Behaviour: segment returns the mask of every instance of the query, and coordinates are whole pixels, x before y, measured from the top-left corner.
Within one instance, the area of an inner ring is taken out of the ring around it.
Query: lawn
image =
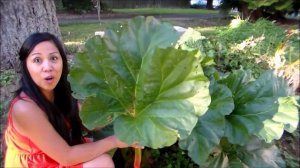
[[[123,20],[103,20],[99,23],[79,23],[65,24],[61,24],[59,25],[62,37],[63,40],[66,46],[69,53],[76,53],[78,47],[82,45],[85,41],[94,35],[96,31],[103,31],[109,27],[111,25],[115,23],[119,23],[125,21]],[[217,29],[228,24],[230,20],[226,20],[216,19],[212,20],[206,19],[188,18],[184,19],[170,18],[161,18],[160,21],[169,23],[172,25],[180,26],[185,28],[190,27],[194,28],[201,33],[206,36],[211,36],[215,34]]]
[[[142,8],[128,9],[124,8],[126,9],[113,9],[112,11],[116,13],[131,13],[148,14],[217,14],[218,12],[218,10],[197,9],[187,8]]]
[[[81,43],[85,41],[89,38],[93,36],[95,31],[102,31],[110,24],[108,23],[100,23],[102,24],[96,23],[78,23],[74,24],[62,24],[58,27],[60,27],[62,37],[64,42],[67,43],[73,42],[76,43]]]
[[[62,37],[65,43],[75,42],[76,43],[81,43],[85,41],[92,36],[93,36],[95,31],[102,31],[106,29],[112,22],[117,22],[121,21],[115,20],[103,20],[99,23],[74,23],[70,24],[60,23],[59,27],[61,31]],[[193,14],[191,15],[198,14],[217,14],[218,10],[197,9],[187,8],[138,8],[134,9],[112,9],[113,14],[135,14],[139,15],[148,14]],[[210,28],[210,32],[214,30],[216,26],[226,25],[228,22],[228,20],[220,19],[215,19],[211,20],[194,18],[176,19],[177,18],[171,19],[164,19],[162,16],[161,21],[165,21],[170,23],[174,25],[186,27],[203,27],[206,31]],[[199,32],[201,29],[198,28]],[[106,14],[101,14],[102,16]]]

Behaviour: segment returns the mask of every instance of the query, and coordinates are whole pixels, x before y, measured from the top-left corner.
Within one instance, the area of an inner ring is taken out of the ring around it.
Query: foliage
[[[143,154],[142,155],[142,162],[141,167],[144,168],[162,167],[167,168],[195,168],[200,167],[196,164],[195,164],[187,154],[187,153],[179,148],[177,143],[176,143],[168,147],[165,147],[160,149],[156,149],[146,148],[142,150]],[[115,166],[118,167],[131,168],[133,164],[134,149],[130,148],[124,148],[122,149],[118,149],[118,150],[113,157],[113,158],[115,162]]]
[[[284,130],[291,132],[295,130],[299,121],[297,108],[295,107],[294,98],[281,96],[287,96],[286,84],[282,79],[276,77],[269,71],[260,76],[256,81],[252,79],[249,72],[240,71],[236,71],[227,77],[217,81],[211,85],[211,90],[212,102],[204,116],[199,117],[197,124],[188,138],[180,140],[180,148],[188,150],[189,155],[197,164],[209,167],[227,167],[233,164],[242,165],[252,167],[281,167],[285,164],[280,157],[278,149],[271,143],[273,140],[278,139],[282,136]],[[265,143],[257,138],[267,141]],[[273,125],[269,125],[270,119]],[[267,153],[272,153],[272,155],[267,155]]]
[[[252,23],[246,20],[236,19],[234,19],[229,26],[225,28],[220,30],[218,35],[216,37],[220,38],[226,42],[224,43],[230,43],[230,45],[239,44],[246,40],[250,38],[256,39],[260,37],[264,39],[256,41],[257,44],[252,44],[254,45],[251,49],[250,47],[251,52],[256,54],[259,55],[274,55],[276,49],[283,40],[287,34],[284,29],[278,26],[273,22],[269,21],[265,19],[260,19],[256,22]],[[292,40],[296,40],[296,36],[294,36]],[[297,43],[293,44],[296,46]]]
[[[104,38],[92,38],[86,44],[86,50],[76,56],[72,68],[69,78],[72,84],[74,90],[77,95],[85,98],[82,108],[81,117],[88,128],[92,128],[105,125],[113,122],[115,134],[122,140],[130,144],[138,142],[142,145],[156,149],[171,145],[175,143],[179,137],[183,138],[187,136],[196,124],[198,116],[202,115],[207,109],[210,99],[208,88],[209,80],[204,76],[200,63],[200,58],[196,51],[190,52],[174,48],[175,43],[179,36],[172,26],[166,23],[162,23],[151,17],[145,19],[142,17],[137,17],[129,21],[128,26],[117,26],[105,32]]]
[[[254,42],[258,40],[251,38],[246,40],[242,42],[240,46],[245,46],[241,49],[239,49],[238,44],[234,43],[237,41],[236,36],[229,36],[235,38],[233,39],[228,38],[229,40],[225,37],[222,38],[217,36],[221,33],[220,32],[215,34],[212,38],[207,38],[198,32],[194,31],[189,35],[198,40],[191,40],[185,44],[193,49],[197,49],[201,51],[201,55],[204,57],[213,59],[216,64],[215,65],[218,70],[222,72],[229,72],[233,70],[242,69],[240,68],[247,69],[251,69],[255,77],[264,71],[263,66],[260,64],[255,63],[256,59],[259,55],[255,55],[250,51],[249,51],[252,46],[253,41]],[[226,28],[222,28],[221,31],[228,29]],[[245,45],[250,43],[252,45]],[[262,62],[266,64],[268,63]],[[234,33],[236,32],[231,32]]]
[[[298,59],[299,45],[298,32],[291,35],[286,31],[272,22],[262,19],[261,19],[254,23],[244,20],[234,19],[230,26],[220,29],[216,38],[219,40],[211,39],[213,45],[212,49],[216,52],[215,56],[215,61],[219,70],[223,72],[231,71],[237,69],[251,69],[253,73],[254,77],[258,77],[264,70],[270,69],[274,69],[273,65],[275,60],[275,55],[279,53],[281,57],[285,60],[284,64],[288,64],[292,63]]]
[[[262,141],[256,138],[252,138],[250,142],[243,146],[228,143],[226,140],[222,139],[220,143],[220,147],[216,148],[213,153],[209,158],[205,165],[203,167],[215,168],[224,167],[245,167],[262,168],[260,167],[268,168],[281,167],[285,167],[285,163],[280,156],[280,152],[277,147],[273,144],[269,144]]]
[[[199,117],[197,124],[188,138],[179,140],[180,147],[188,151],[191,158],[198,164],[209,167],[225,167],[235,165],[247,165],[250,167],[282,167],[284,163],[280,156],[278,149],[274,145],[270,144],[273,140],[279,139],[283,134],[284,130],[291,132],[295,131],[299,122],[298,113],[294,97],[288,97],[289,89],[284,79],[277,77],[270,71],[265,72],[256,80],[251,76],[251,72],[247,71],[234,71],[226,77],[219,80],[220,75],[216,75],[210,71],[205,71],[211,80],[210,92],[212,100],[208,110],[203,116]],[[179,40],[182,49],[189,50],[198,49],[203,59],[201,63],[204,68],[214,64],[210,62],[214,54],[211,46],[208,40],[200,34],[190,29]],[[260,147],[258,148],[249,147],[253,143]],[[258,138],[265,140],[267,143],[257,139]],[[266,153],[273,153],[273,155],[266,155]],[[272,160],[276,162],[269,162]]]
[[[282,138],[280,140],[276,141],[277,146],[281,149],[281,153],[286,163],[287,167],[294,168],[294,167],[298,167],[300,166],[299,149],[299,132],[299,125],[300,123],[298,123],[298,126],[297,131],[290,133],[285,131]],[[296,99],[297,106],[298,108],[298,112],[300,112],[300,96],[297,96]]]
[[[269,10],[276,11],[291,11],[293,6],[293,0],[284,0],[286,1],[278,0],[241,0],[248,5],[249,9],[266,8]]]
[[[137,17],[129,21],[126,26],[118,25],[105,32],[104,38],[94,37],[86,43],[85,50],[77,55],[71,69],[70,80],[76,96],[86,99],[82,107],[81,118],[88,128],[107,125],[112,123],[115,134],[122,140],[128,143],[133,143],[137,142],[144,146],[156,149],[171,146],[179,139],[180,148],[188,151],[188,155],[197,164],[206,167],[229,167],[233,166],[264,167],[281,167],[285,165],[276,146],[272,142],[280,138],[284,131],[292,132],[296,129],[299,119],[294,97],[288,97],[288,88],[286,82],[271,71],[264,72],[258,78],[253,78],[250,71],[234,70],[225,77],[214,69],[215,45],[211,41],[192,29],[188,29],[184,34],[180,35],[174,31],[172,26],[158,21],[152,18]],[[277,127],[279,131],[272,129]],[[209,77],[209,82],[205,76]]]
[[[285,30],[274,23],[263,19],[261,19],[254,23],[252,23],[246,20],[234,19],[229,26],[220,28],[217,34],[211,38],[202,38],[203,46],[209,46],[206,51],[211,52],[214,56],[214,60],[216,63],[216,68],[220,71],[224,73],[239,69],[249,69],[252,71],[252,75],[256,78],[266,70],[271,69],[275,71],[279,75],[283,77],[289,81],[289,83],[295,91],[300,86],[297,77],[299,73],[299,65],[300,61],[299,57],[300,47],[299,30],[295,29]]]
[[[280,0],[222,0],[222,3],[221,8],[226,9],[237,8],[241,9],[243,5],[247,6],[250,9],[261,9],[269,13],[275,12],[278,11],[290,11],[298,7],[294,0],[288,0],[284,1]]]
[[[212,99],[212,103],[211,103],[207,112],[203,117],[199,118],[197,124],[188,138],[180,141],[181,148],[189,151],[189,156],[198,164],[199,164],[207,159],[213,147],[219,144],[220,138],[224,133],[225,120],[224,116],[229,114],[233,110],[234,106],[232,98],[232,94],[229,89],[221,85],[215,85],[213,89],[215,92],[211,93]]]
[[[288,13],[289,12],[294,12],[298,13],[299,8],[300,10],[300,5],[299,1],[293,0],[222,0],[222,4],[221,7],[222,11],[228,12],[228,11],[232,9],[237,8],[243,18],[248,18],[252,20],[256,20],[262,17],[272,20],[283,20],[284,18],[284,14]]]
[[[88,11],[92,9],[93,9],[93,4],[91,0],[62,0],[63,7],[67,9],[68,10],[80,13],[83,13]]]
[[[18,76],[17,77],[17,73],[14,71],[16,70],[10,69],[6,70],[0,70],[0,86],[6,86],[11,84],[16,81]]]
[[[143,152],[143,161],[142,167],[152,167],[149,165],[159,165],[159,167],[172,168],[183,168],[181,167],[188,168],[194,168],[198,167],[184,151],[179,148],[177,143],[173,145],[172,146],[160,149],[154,149],[146,148]]]

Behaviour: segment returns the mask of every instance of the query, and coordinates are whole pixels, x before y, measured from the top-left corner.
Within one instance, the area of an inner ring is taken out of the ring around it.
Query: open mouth
[[[55,78],[52,76],[48,76],[50,77],[46,77],[45,80],[50,82],[51,81]]]

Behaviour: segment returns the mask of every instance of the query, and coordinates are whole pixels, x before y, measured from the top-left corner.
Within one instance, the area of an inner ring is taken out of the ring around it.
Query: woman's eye
[[[58,57],[57,56],[53,56],[50,58],[53,62],[54,61],[58,60]]]
[[[32,61],[35,63],[40,63],[41,61],[41,59],[40,58],[36,58]]]

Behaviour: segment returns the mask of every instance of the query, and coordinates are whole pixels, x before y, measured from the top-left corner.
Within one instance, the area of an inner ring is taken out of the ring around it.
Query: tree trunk
[[[241,18],[245,19],[249,19],[251,21],[255,21],[260,18],[263,17],[262,12],[262,10],[258,8],[259,9],[254,10],[250,10],[247,5],[248,4],[243,4],[239,7],[239,11],[240,11],[242,15]]]
[[[0,60],[1,58],[0,65],[1,69],[5,69],[14,68],[15,70],[19,70],[18,55],[19,50],[23,42],[31,33],[38,32],[49,32],[55,35],[61,40],[61,35],[59,30],[58,21],[56,15],[56,10],[54,0],[1,0],[0,4]]]
[[[206,9],[213,9],[213,0],[207,0]]]

